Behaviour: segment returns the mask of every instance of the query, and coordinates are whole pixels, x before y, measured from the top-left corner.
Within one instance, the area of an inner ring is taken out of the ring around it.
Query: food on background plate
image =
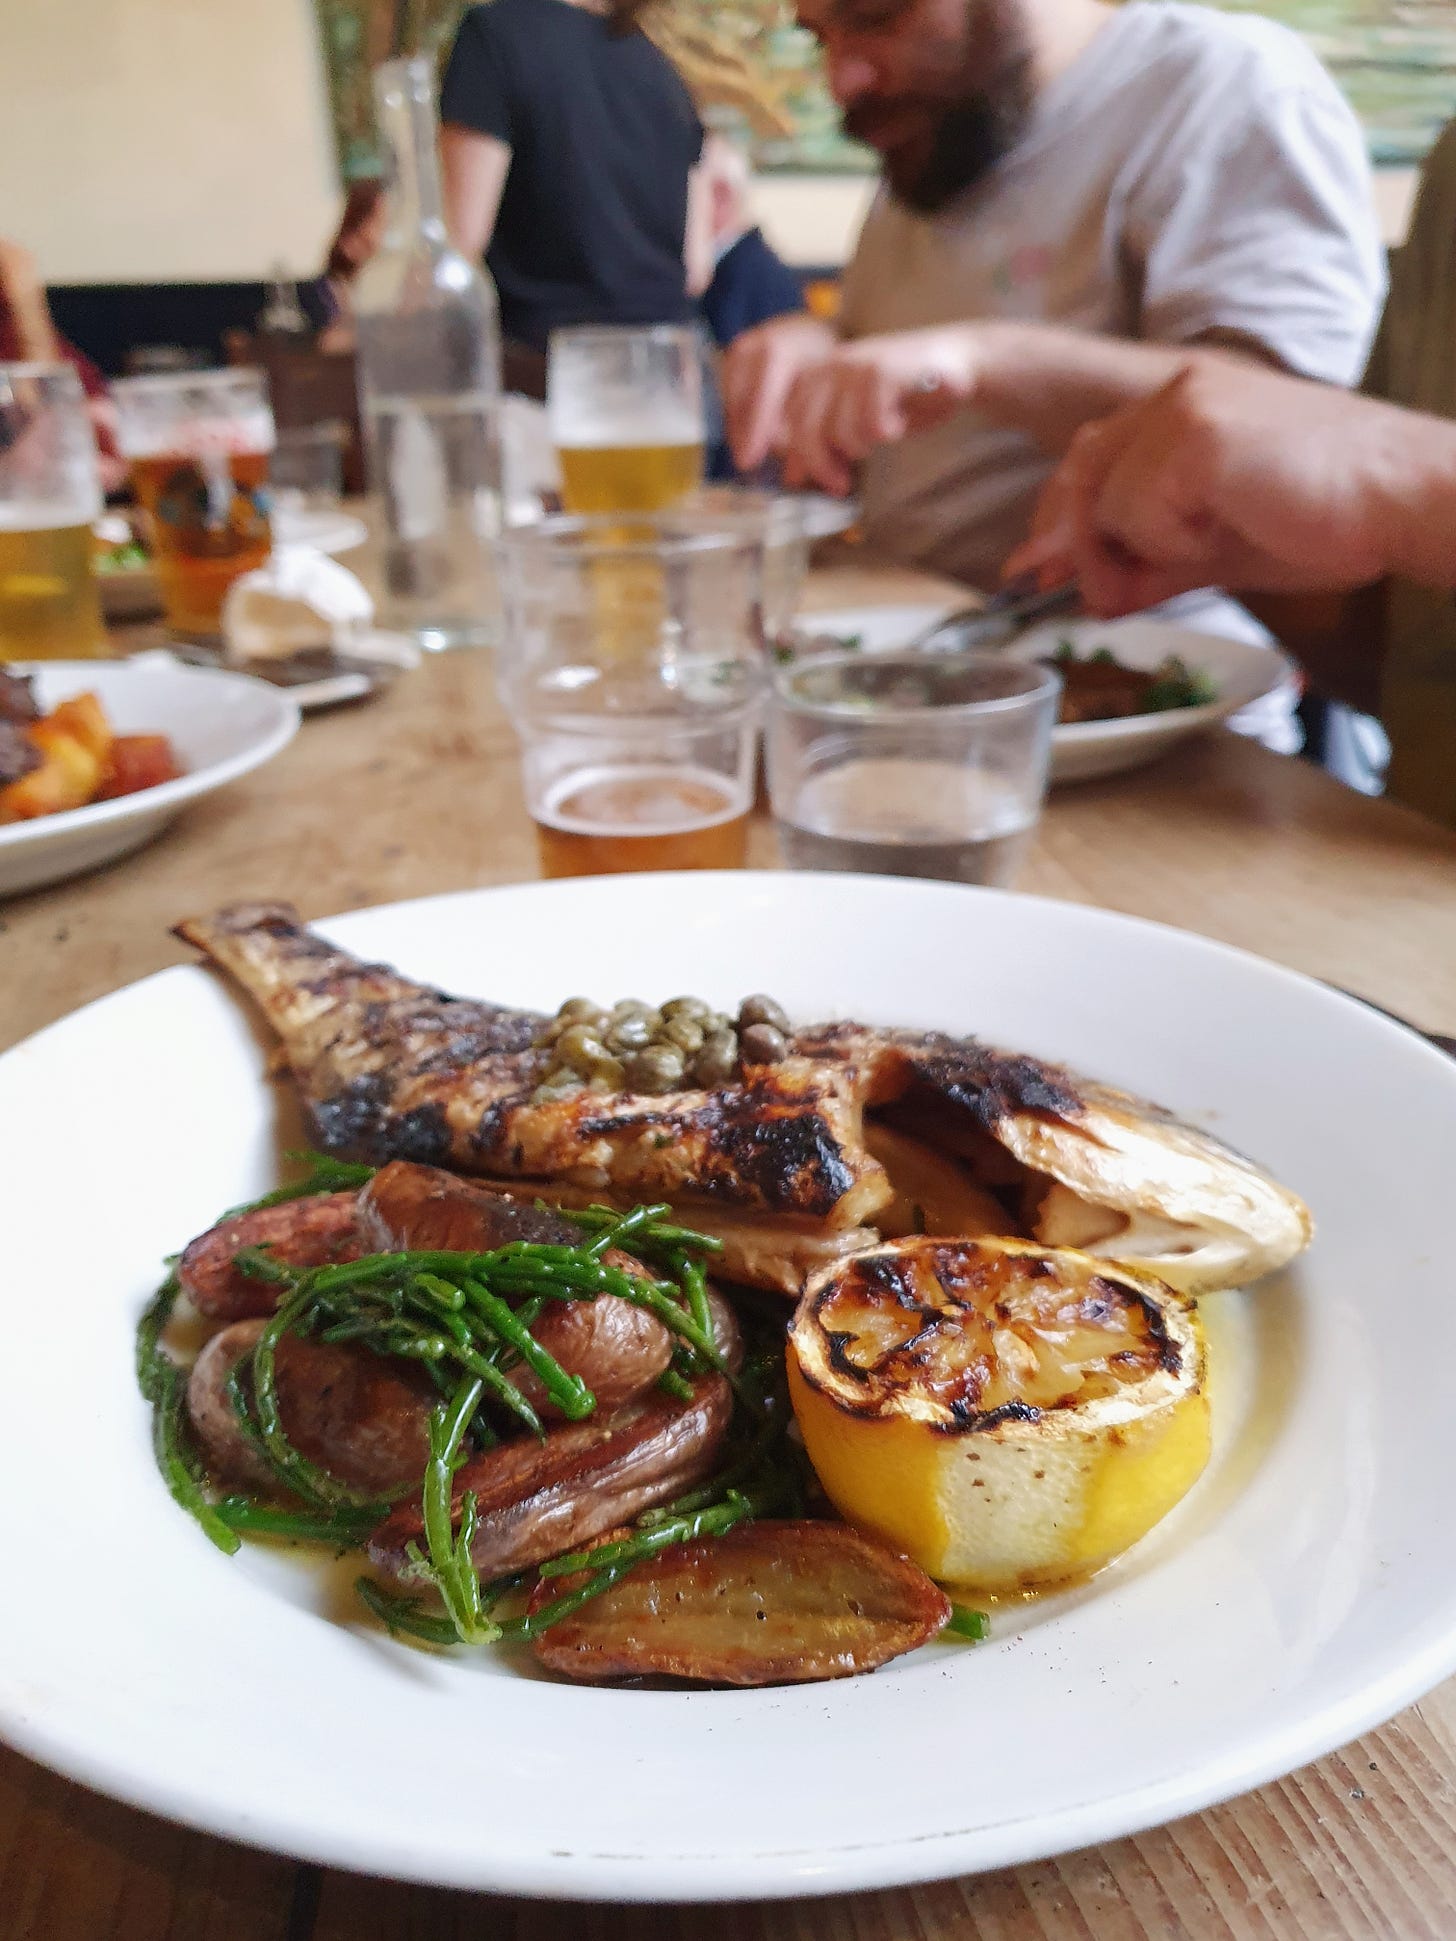
[[[182,773],[166,735],[116,735],[96,694],[87,691],[60,703],[48,713],[41,714],[28,677],[0,671],[0,825],[67,811],[149,788]]]
[[[691,1058],[727,1028],[727,1016],[696,999],[706,1018],[664,1006],[566,1004],[555,1017],[447,995],[344,952],[304,927],[286,904],[239,905],[177,928],[252,995],[277,1033],[315,1144],[324,1151],[376,1165],[394,1157],[450,1167],[528,1204],[545,1191],[557,1205],[665,1201],[721,1244],[722,1271],[734,1280],[797,1296],[812,1272],[918,1226],[915,1180],[928,1168],[943,1182],[962,1180],[993,1231],[1069,1246],[1152,1273],[1189,1293],[1243,1284],[1288,1263],[1308,1243],[1311,1227],[1303,1203],[1258,1166],[1155,1106],[1032,1057],[945,1035],[839,1023],[791,1030],[764,1044],[740,1007],[736,1067],[724,1081],[658,1093],[623,1089],[616,1072],[637,1055],[621,1038],[630,1018],[654,1033],[681,1019],[687,1044],[710,1022]],[[564,1045],[575,1062],[576,1086],[560,1082]],[[569,1037],[590,1020],[586,1043]]]
[[[1010,1239],[956,1240],[926,1237],[863,1253],[806,1289],[790,1330],[788,1370],[793,1404],[815,1472],[841,1514],[909,1555],[937,1580],[1008,1594],[1089,1574],[1141,1538],[1185,1495],[1205,1467],[1211,1445],[1202,1335],[1193,1303],[1157,1281],[1077,1254]]]
[[[1064,637],[1051,654],[1040,656],[1040,664],[1060,674],[1063,684],[1057,712],[1057,725],[1073,725],[1210,705],[1219,698],[1217,685],[1205,671],[1191,667],[1180,655],[1170,654],[1153,669],[1139,668],[1119,660],[1113,648],[1103,644],[1081,653],[1073,640]],[[859,651],[864,647],[864,634],[837,635],[817,633],[810,640],[814,650]],[[789,664],[803,653],[804,647],[785,641],[773,651],[779,664]]]
[[[141,536],[124,513],[112,512],[99,519],[93,528],[93,565],[96,572],[104,577],[150,569],[151,560]]]
[[[1063,639],[1052,655],[1043,657],[1042,664],[1061,674],[1063,685],[1058,711],[1058,723],[1069,724],[1115,719],[1208,705],[1219,699],[1217,687],[1207,674],[1190,668],[1180,656],[1170,654],[1152,671],[1121,663],[1112,649],[1104,645],[1080,654],[1072,640]]]

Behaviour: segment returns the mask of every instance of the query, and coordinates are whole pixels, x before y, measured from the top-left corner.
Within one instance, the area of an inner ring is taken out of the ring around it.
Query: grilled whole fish
[[[1308,1243],[1311,1221],[1301,1202],[1256,1165],[1156,1107],[1052,1065],[967,1039],[838,1023],[796,1031],[785,1059],[716,1089],[652,1097],[591,1092],[535,1101],[548,1054],[532,1047],[544,1016],[450,996],[353,957],[303,927],[289,905],[253,903],[182,923],[176,931],[236,979],[276,1028],[316,1142],[325,1150],[367,1160],[409,1159],[483,1177],[525,1198],[545,1189],[556,1203],[669,1201],[724,1243],[724,1275],[796,1295],[810,1272],[917,1224],[925,1207],[960,1233],[1017,1233],[1135,1265],[1190,1293],[1243,1283],[1283,1265]]]

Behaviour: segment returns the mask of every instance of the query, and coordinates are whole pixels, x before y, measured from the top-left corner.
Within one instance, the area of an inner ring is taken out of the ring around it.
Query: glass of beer
[[[552,332],[548,355],[547,410],[562,473],[562,502],[569,513],[654,513],[677,503],[701,484],[705,438],[701,352],[698,336],[691,328],[661,327],[582,327]]]
[[[0,661],[89,658],[105,654],[106,643],[93,567],[93,522],[102,511],[94,439],[78,377],[72,368],[63,364],[0,363]]]
[[[506,628],[500,687],[520,740],[526,797],[537,830],[542,871],[547,877],[652,870],[740,867],[744,863],[765,666],[757,599],[761,566],[756,545],[738,534],[677,529],[669,516],[628,519],[619,516],[560,517],[509,533],[502,543]]]
[[[178,635],[203,641],[218,640],[223,600],[234,579],[262,564],[272,551],[266,487],[275,435],[265,376],[260,370],[181,371],[120,380],[114,385],[122,450],[130,462],[134,487],[145,512],[168,623]]]

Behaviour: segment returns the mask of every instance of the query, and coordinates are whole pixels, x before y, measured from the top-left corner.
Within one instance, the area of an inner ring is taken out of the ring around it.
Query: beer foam
[[[101,497],[95,488],[78,487],[63,504],[52,499],[40,504],[22,502],[0,501],[0,532],[19,533],[65,530],[91,524],[101,513]]]
[[[276,438],[271,412],[255,411],[241,416],[221,418],[197,418],[154,427],[135,424],[123,413],[121,428],[121,445],[127,458],[143,460],[171,457],[201,459],[269,454],[275,449]]]
[[[726,823],[747,812],[746,792],[730,777],[686,764],[627,764],[580,769],[553,784],[533,813],[539,822],[566,833],[601,838],[652,837],[685,834]]]
[[[700,413],[684,400],[668,397],[647,401],[613,396],[609,390],[584,397],[580,393],[554,401],[550,411],[551,436],[558,449],[677,447],[702,444],[704,433]]]

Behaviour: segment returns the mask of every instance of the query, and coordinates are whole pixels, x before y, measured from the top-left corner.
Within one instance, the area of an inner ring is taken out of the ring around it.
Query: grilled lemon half
[[[1211,1445],[1202,1335],[1192,1303],[1160,1282],[1078,1252],[1010,1238],[947,1239],[920,1237],[873,1249],[820,1276],[805,1290],[791,1327],[788,1363],[792,1401],[810,1459],[829,1497],[848,1520],[896,1545],[938,1580],[1007,1593],[1054,1583],[1095,1570],[1144,1535],[1183,1497],[1205,1466]]]

